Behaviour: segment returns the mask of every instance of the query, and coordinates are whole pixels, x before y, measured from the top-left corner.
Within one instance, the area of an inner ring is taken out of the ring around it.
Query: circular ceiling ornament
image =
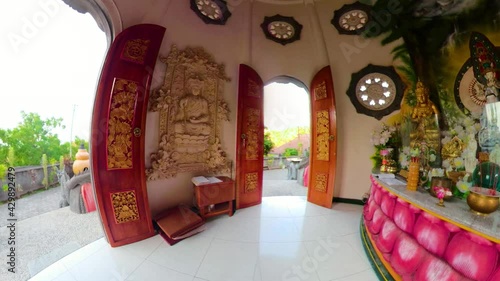
[[[300,39],[300,34],[302,29],[302,25],[296,21],[293,17],[288,17],[277,14],[277,15],[270,17],[265,17],[264,22],[260,25],[267,39],[269,39],[280,44],[285,45],[293,42]]]
[[[404,85],[392,66],[378,66],[370,64],[356,73],[352,74],[351,81],[347,93],[357,112],[373,117],[379,120],[383,117],[399,109],[403,97]]]
[[[227,3],[223,0],[190,0],[190,7],[197,15],[200,18],[207,24],[211,24],[224,25],[231,14],[228,9]]]
[[[370,12],[371,6],[358,2],[353,3],[345,5],[341,8],[335,11],[331,22],[340,34],[353,35],[358,35],[362,33],[365,29],[367,25],[371,20]]]

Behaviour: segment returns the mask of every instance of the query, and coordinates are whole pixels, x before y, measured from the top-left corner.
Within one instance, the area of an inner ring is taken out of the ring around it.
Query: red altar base
[[[480,232],[455,225],[444,218],[415,206],[391,193],[372,177],[372,185],[370,198],[364,208],[363,219],[366,232],[366,241],[372,245],[377,257],[390,275],[396,280],[411,281],[452,281],[465,280],[488,281],[500,281],[500,246],[499,241],[493,241],[482,236]]]

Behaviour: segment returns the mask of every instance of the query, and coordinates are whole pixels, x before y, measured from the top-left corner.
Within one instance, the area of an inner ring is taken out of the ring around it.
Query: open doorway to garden
[[[280,76],[269,81],[264,88],[264,160],[263,183],[262,197],[277,196],[307,196],[307,189],[310,143],[310,105],[309,90],[301,81],[287,76]]]
[[[4,78],[0,127],[0,237],[11,237],[10,247],[0,247],[0,256],[5,257],[15,255],[7,266],[0,267],[0,280],[26,280],[66,255],[104,236],[98,214],[92,206],[93,202],[92,188],[84,187],[90,185],[90,176],[75,179],[90,168],[85,162],[89,155],[83,150],[89,150],[90,124],[96,86],[103,60],[112,34],[102,11],[93,1],[88,1],[76,11],[60,0],[8,0],[1,3],[0,16],[2,34],[6,35],[2,41],[2,63],[0,70]],[[73,164],[84,164],[73,170]]]

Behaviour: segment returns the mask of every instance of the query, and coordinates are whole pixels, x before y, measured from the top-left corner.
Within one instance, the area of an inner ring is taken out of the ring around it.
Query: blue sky
[[[2,0],[3,8],[0,12],[0,49],[1,73],[3,90],[1,95],[0,128],[12,128],[22,121],[20,111],[39,113],[44,118],[52,117],[63,118],[66,129],[56,131],[62,141],[69,141],[73,106],[76,105],[73,129],[73,136],[88,138],[92,110],[97,80],[107,47],[106,37],[89,14],[79,14],[60,0]]]

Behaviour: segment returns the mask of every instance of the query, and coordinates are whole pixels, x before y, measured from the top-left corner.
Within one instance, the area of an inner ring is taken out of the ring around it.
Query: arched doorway
[[[239,73],[238,104],[236,174],[236,209],[244,208],[262,203],[263,155],[264,126],[263,122],[264,118],[263,107],[263,83],[258,73],[248,65],[241,64]],[[310,176],[308,192],[308,201],[330,209],[332,204],[335,181],[337,140],[335,99],[333,87],[333,80],[330,67],[326,66],[314,75],[311,84],[312,93],[311,98],[311,129],[312,141],[310,159]]]
[[[269,80],[264,87],[264,160],[263,183],[263,197],[276,196],[306,196],[308,180],[304,180],[309,162],[310,142],[310,99],[308,87],[299,80],[288,76],[279,76]]]

